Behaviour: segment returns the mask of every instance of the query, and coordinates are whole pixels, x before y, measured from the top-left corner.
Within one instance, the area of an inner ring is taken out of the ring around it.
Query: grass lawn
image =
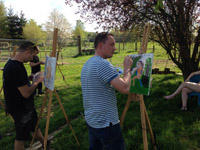
[[[180,95],[171,100],[164,100],[162,96],[169,94],[175,90],[183,80],[182,76],[171,74],[167,75],[153,75],[152,87],[149,96],[144,96],[144,100],[152,127],[155,134],[157,149],[160,150],[200,150],[200,124],[199,117],[200,109],[195,98],[190,98],[188,105],[188,111],[184,112],[180,110],[181,106],[181,99]],[[58,93],[69,119],[81,146],[81,150],[88,150],[88,136],[86,124],[82,115],[83,111],[82,96],[80,78],[81,69],[83,65],[92,55],[84,56],[74,58],[69,57],[64,59],[65,65],[60,65],[61,73],[57,67],[55,83],[55,87],[59,90]],[[132,102],[127,113],[122,129],[123,134],[126,144],[127,150],[142,150],[143,146],[140,113],[140,107],[138,102]],[[9,150],[13,149],[14,138],[15,136],[13,120],[8,116],[6,116],[2,108],[0,106],[0,131],[2,138],[0,141],[0,150]],[[76,142],[69,127],[65,126],[62,131],[56,134],[52,141],[52,146],[57,150],[64,150],[79,149],[76,144]],[[66,124],[66,121],[57,100],[53,93],[51,118],[50,119],[49,134],[57,130],[62,126]],[[124,56],[134,53],[121,52],[120,54],[115,54],[113,58],[109,60],[116,66],[122,66]],[[127,100],[127,95],[123,95],[116,91],[118,102],[119,115],[121,115]],[[45,131],[47,108],[45,108],[42,119],[40,122],[40,128],[44,134]],[[38,112],[41,107],[43,96],[35,97],[35,105]],[[161,57],[159,52],[154,54],[154,60],[166,60],[167,56],[163,52]],[[168,65],[172,71],[181,72],[178,68],[174,67],[174,64],[170,62]],[[149,131],[148,134],[148,138],[149,150],[154,150],[150,140]],[[165,65],[161,64],[153,64],[164,70]],[[29,75],[30,73],[30,67],[27,63],[26,66]],[[3,67],[5,63],[0,63],[0,67]],[[62,73],[66,79],[63,81]],[[30,142],[27,142],[26,144],[27,148]],[[0,85],[2,85],[2,80],[0,80]],[[2,77],[2,72],[1,70],[0,75]],[[45,68],[42,65],[42,70]],[[1,95],[1,101],[3,98]]]

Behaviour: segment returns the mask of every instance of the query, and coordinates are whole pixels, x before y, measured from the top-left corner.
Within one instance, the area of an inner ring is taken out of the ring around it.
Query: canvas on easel
[[[145,95],[149,95],[150,90],[150,86],[152,70],[153,57],[153,53],[146,54],[146,53],[144,54],[137,54],[129,55],[132,57],[133,63],[132,67],[131,68],[131,80],[130,93],[136,93]]]
[[[44,77],[44,83],[45,87],[46,87],[52,91],[54,90],[54,82],[55,78],[56,66],[56,59],[57,58],[53,57],[46,56],[45,66]]]

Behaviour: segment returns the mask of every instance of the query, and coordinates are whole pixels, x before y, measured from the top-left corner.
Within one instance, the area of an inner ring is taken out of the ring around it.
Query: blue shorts
[[[109,127],[103,128],[93,128],[87,124],[89,137],[89,150],[104,150],[102,149],[106,148],[106,150],[126,150],[125,145],[121,130],[120,125],[119,123],[115,125],[112,125],[112,122]]]
[[[16,137],[15,139],[19,141],[23,141],[30,140],[30,133],[35,131],[35,127],[37,123],[38,118],[37,113],[34,108],[34,110],[31,111],[26,114],[20,115],[15,115],[11,114],[12,118],[13,118],[15,123]]]

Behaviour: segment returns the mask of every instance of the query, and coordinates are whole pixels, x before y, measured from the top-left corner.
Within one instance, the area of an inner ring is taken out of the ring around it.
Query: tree
[[[45,28],[47,32],[48,36],[48,38],[52,38],[53,36],[53,34],[54,28],[58,28],[59,29],[58,34],[58,40],[60,41],[60,45],[64,39],[67,38],[71,37],[71,26],[69,22],[67,20],[62,13],[58,12],[57,8],[56,10],[55,8],[50,14],[50,16],[48,18],[49,22],[48,20],[45,24]]]
[[[86,34],[84,24],[81,20],[77,20],[75,28],[73,32],[73,34],[77,39],[77,36],[81,36],[82,39],[85,39],[87,35]]]
[[[23,27],[24,27],[27,22],[27,21],[23,12],[21,10],[19,18],[19,25],[18,34],[21,35],[22,35],[21,37],[23,37]]]
[[[7,23],[6,10],[4,3],[1,1],[0,2],[0,38],[6,38],[8,34],[8,27]]]
[[[42,31],[41,27],[37,25],[35,21],[32,18],[23,28],[23,34],[25,38],[32,41],[37,44],[41,44],[41,43],[45,42],[46,37],[46,33],[43,31]]]
[[[8,30],[9,30],[8,34],[8,38],[15,39],[21,39],[23,38],[23,34],[22,33],[23,29],[22,29],[26,22],[26,20],[23,13],[21,11],[20,17],[16,14],[14,14],[13,9],[10,7],[8,10],[7,21],[8,19]]]
[[[105,28],[113,28],[117,29],[126,30],[133,28],[136,25],[144,26],[144,23],[149,22],[153,25],[152,32],[154,36],[154,40],[162,46],[166,51],[170,58],[178,67],[182,71],[184,79],[186,79],[190,73],[195,71],[199,69],[200,53],[198,50],[200,42],[200,25],[197,24],[200,14],[200,0],[135,0],[128,0],[108,1],[104,0],[100,1],[93,0],[65,0],[67,4],[72,5],[72,2],[74,1],[80,5],[79,12],[83,18],[90,22],[96,21],[99,25]],[[196,34],[192,34],[196,32]]]

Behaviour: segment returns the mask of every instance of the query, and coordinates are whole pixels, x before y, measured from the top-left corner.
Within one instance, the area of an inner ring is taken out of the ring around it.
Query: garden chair
[[[200,75],[195,75],[190,78],[190,82],[199,83],[200,81]],[[193,92],[188,94],[189,97],[193,96],[197,96],[198,98],[198,103],[200,106],[200,93],[196,92]]]

